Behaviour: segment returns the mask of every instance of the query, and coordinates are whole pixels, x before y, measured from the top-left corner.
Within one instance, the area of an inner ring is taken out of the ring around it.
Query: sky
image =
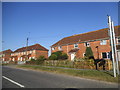
[[[61,39],[65,37],[71,36],[75,34],[79,34],[87,32],[92,31],[98,30],[103,28],[107,28],[108,26],[107,14],[111,16],[115,26],[118,25],[118,3],[116,2],[3,2],[2,5],[2,45],[3,50],[11,49],[13,51],[19,48],[27,46],[26,45],[26,41],[28,36],[29,38],[28,45],[32,45],[38,43],[48,49],[50,49],[50,46],[55,43]]]

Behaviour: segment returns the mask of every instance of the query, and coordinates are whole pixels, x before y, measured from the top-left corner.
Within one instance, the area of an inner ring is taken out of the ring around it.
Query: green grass
[[[77,70],[69,69],[57,68],[53,67],[55,68],[49,67],[36,66],[32,65],[19,65],[16,67],[22,68],[26,68],[36,70],[44,71],[58,73],[70,75],[75,76],[86,78],[98,80],[110,82],[113,82],[118,83],[118,75],[117,77],[113,77],[113,73],[111,72],[109,72],[105,71],[105,72],[94,70]]]

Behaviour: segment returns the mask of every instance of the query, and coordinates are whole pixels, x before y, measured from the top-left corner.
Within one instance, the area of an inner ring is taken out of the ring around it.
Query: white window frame
[[[110,53],[111,52],[103,52],[101,53],[102,59],[103,57],[103,53],[106,53],[107,57],[106,55],[106,58],[103,59],[106,59],[110,59],[110,57],[108,57]]]
[[[61,50],[62,50],[62,46],[58,46],[58,49]]]
[[[34,59],[35,59],[35,57],[31,57]]]
[[[83,44],[87,47],[91,46],[90,45],[90,42],[86,42]]]
[[[29,57],[30,60],[32,57]]]
[[[83,57],[85,57],[85,53],[83,53]]]
[[[74,48],[79,48],[78,47],[78,44],[75,44],[74,43]],[[77,47],[75,46],[77,45]]]
[[[37,51],[33,50],[33,54],[34,53]]]
[[[32,52],[33,51],[30,51],[30,55]]]
[[[53,50],[55,50],[55,47],[50,48]]]
[[[18,57],[18,62],[20,59],[20,57]]]
[[[120,42],[120,37],[117,38],[117,43],[120,43],[119,40]]]
[[[26,53],[27,52],[23,52],[25,56]]]
[[[107,40],[101,40],[100,43],[100,45],[106,45],[107,44]]]
[[[3,62],[5,60],[3,57]]]

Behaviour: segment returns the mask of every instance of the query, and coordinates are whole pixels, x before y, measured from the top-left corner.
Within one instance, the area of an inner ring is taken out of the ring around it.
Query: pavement
[[[2,69],[2,87],[5,88],[118,88],[118,84],[116,83],[110,83],[96,80],[86,79],[78,77],[66,75],[59,74],[47,72],[40,71],[36,71],[27,69],[21,69],[15,68],[8,66],[3,66]]]

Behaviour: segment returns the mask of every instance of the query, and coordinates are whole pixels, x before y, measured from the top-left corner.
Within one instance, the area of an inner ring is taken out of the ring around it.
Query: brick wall
[[[45,56],[43,57],[48,58],[48,51],[46,51],[36,50],[36,56],[34,57],[38,58],[40,56]]]
[[[26,53],[26,52],[15,52],[11,54],[13,55],[11,55],[13,58],[10,59],[13,60],[14,57],[15,62],[16,61],[21,60],[19,61],[23,60],[21,61],[26,60],[26,58],[30,59],[31,58],[35,59],[39,57],[40,56],[45,56],[45,58],[48,58],[48,51],[34,50],[30,50],[32,51],[27,51],[27,54]],[[25,55],[29,55],[27,56]],[[21,58],[22,56],[22,60]]]
[[[90,44],[90,46],[93,52],[95,59],[97,59],[98,57],[98,52],[99,54],[99,58],[103,58],[102,57],[102,52],[110,52],[111,48],[110,50],[110,44],[109,40],[106,40],[107,44],[105,45],[100,45],[100,39],[99,41],[95,41],[89,42]],[[78,58],[83,58],[84,56],[83,55],[85,52],[86,48],[85,43],[79,43],[78,46],[79,50],[77,51],[76,56]],[[68,52],[72,49],[74,49],[74,44],[70,44],[72,45],[66,45],[62,46],[62,51],[68,54],[70,60],[70,54]],[[59,51],[58,46],[54,48],[56,49],[54,50],[50,51],[53,52]],[[98,51],[96,47],[96,46],[98,46]]]

